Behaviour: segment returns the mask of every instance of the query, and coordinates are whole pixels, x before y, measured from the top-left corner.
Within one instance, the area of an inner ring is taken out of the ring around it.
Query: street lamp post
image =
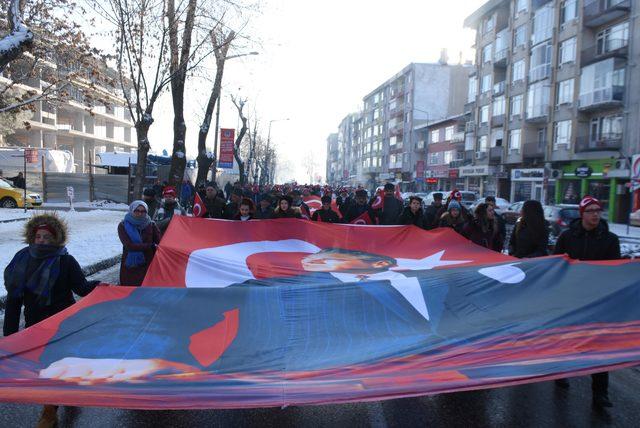
[[[270,180],[271,173],[270,168],[271,155],[270,146],[270,139],[272,123],[280,121],[288,121],[290,118],[286,118],[282,119],[273,119],[269,121],[267,144],[265,156],[265,180],[267,183],[261,183],[263,184],[267,184]]]
[[[212,181],[216,181],[216,177],[218,158],[218,148],[219,128],[220,106],[221,100],[222,84],[218,96],[216,110],[215,134],[214,137],[214,167],[212,171]],[[230,56],[225,58],[224,63],[228,60],[246,56],[260,55],[256,51],[252,52]]]

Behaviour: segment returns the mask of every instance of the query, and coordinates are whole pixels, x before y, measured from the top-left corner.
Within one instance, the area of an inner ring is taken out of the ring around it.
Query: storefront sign
[[[449,178],[458,178],[459,174],[459,170],[457,169],[449,169]]]
[[[426,181],[428,184],[436,184],[438,183],[438,179],[436,178],[427,178]]]
[[[26,148],[24,152],[24,155],[27,163],[38,163],[38,150],[36,149],[30,148]]]
[[[234,149],[235,129],[228,129],[220,128],[220,150],[218,166],[221,168],[232,169],[233,167],[233,155]]]
[[[581,178],[587,178],[591,176],[593,172],[592,168],[589,166],[585,164],[581,166],[576,168],[575,171],[575,176]]]
[[[424,160],[420,160],[416,162],[416,173],[415,171],[416,177],[416,181],[419,182],[423,182],[425,178],[425,162]]]
[[[479,166],[461,167],[459,170],[459,177],[481,176],[485,176],[490,175],[490,167],[487,165],[483,166]]]
[[[544,168],[534,168],[532,169],[513,169],[511,172],[511,177],[512,181],[544,181]]]

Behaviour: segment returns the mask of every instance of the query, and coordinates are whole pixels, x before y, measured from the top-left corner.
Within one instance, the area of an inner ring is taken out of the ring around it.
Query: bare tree
[[[34,36],[32,32],[23,20],[23,16],[26,0],[11,0],[3,6],[3,10],[7,10],[7,20],[9,28],[9,34],[5,35],[0,41],[0,71],[3,71],[10,62],[20,57],[25,50],[29,50],[33,43]]]
[[[206,146],[207,139],[211,126],[214,110],[220,96],[225,63],[229,50],[237,34],[233,31],[225,32],[221,26],[211,30],[210,38],[215,57],[216,67],[216,73],[213,86],[207,103],[203,120],[199,130],[198,141],[198,154],[197,158],[198,172],[196,185],[204,184],[211,166],[216,164],[217,160],[214,153],[208,152]]]
[[[239,177],[240,184],[244,186],[246,182],[245,167],[245,163],[242,158],[240,153],[241,145],[247,132],[248,128],[247,124],[248,120],[243,113],[243,110],[247,100],[242,98],[236,98],[232,96],[232,101],[236,108],[242,124],[240,131],[236,137],[233,154],[239,169]]]
[[[182,181],[186,164],[186,149],[185,145],[186,133],[186,126],[184,116],[184,92],[187,75],[188,64],[191,53],[192,38],[196,15],[197,0],[189,0],[185,11],[176,10],[175,0],[168,0],[167,9],[167,16],[169,32],[169,47],[170,57],[169,68],[172,76],[171,83],[171,90],[174,114],[173,130],[174,130],[172,159],[169,175],[169,184],[176,186]],[[186,14],[182,31],[181,44],[179,40],[180,14]]]

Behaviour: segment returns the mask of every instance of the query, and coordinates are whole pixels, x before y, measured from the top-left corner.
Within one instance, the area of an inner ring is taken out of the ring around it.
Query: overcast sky
[[[463,29],[463,20],[486,0],[397,0],[393,2],[378,0],[269,0],[261,2],[261,13],[253,18],[247,31],[260,42],[246,51],[258,50],[260,55],[229,60],[225,70],[221,122],[221,127],[237,127],[237,116],[228,96],[232,92],[248,97],[251,111],[255,107],[266,137],[269,120],[289,118],[291,120],[273,123],[271,137],[279,152],[281,161],[291,167],[279,180],[295,179],[299,182],[308,182],[301,160],[310,151],[317,161],[318,173],[324,177],[327,135],[336,131],[339,123],[346,115],[361,108],[362,97],[411,62],[438,62],[441,48],[448,48],[451,63],[457,62],[461,51],[466,59],[472,59],[473,31]],[[187,157],[196,157],[197,131],[209,90],[199,83],[197,88],[189,88],[185,98],[188,133],[187,138]],[[169,93],[162,100],[155,113],[156,121],[151,129],[150,139],[153,151],[161,152],[164,148],[171,152],[172,138],[172,110]],[[209,136],[212,147],[213,135]]]

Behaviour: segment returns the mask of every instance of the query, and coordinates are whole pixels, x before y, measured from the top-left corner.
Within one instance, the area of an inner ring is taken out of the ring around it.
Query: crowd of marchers
[[[533,200],[526,201],[509,240],[505,243],[505,222],[495,210],[495,198],[488,197],[471,212],[461,202],[461,193],[453,189],[445,201],[442,194],[435,194],[432,203],[423,210],[423,201],[413,195],[405,206],[393,184],[387,183],[376,195],[371,195],[363,188],[353,189],[295,185],[255,186],[227,185],[220,190],[213,182],[195,189],[186,182],[180,190],[170,186],[156,186],[144,190],[143,199],[132,202],[117,231],[123,247],[119,284],[129,286],[141,285],[162,236],[174,216],[187,215],[241,221],[265,219],[292,218],[308,221],[379,225],[414,225],[424,229],[449,228],[476,244],[498,252],[506,251],[516,258],[529,258],[549,255],[549,230],[540,202]],[[86,280],[78,263],[66,250],[68,232],[64,221],[52,213],[32,216],[25,226],[24,240],[27,245],[16,254],[3,272],[7,296],[3,330],[5,336],[18,332],[22,310],[27,328],[67,308],[75,302],[73,294],[85,296],[98,284]],[[621,258],[618,237],[609,231],[607,222],[601,218],[602,206],[597,199],[587,196],[579,203],[580,216],[558,237],[553,254],[565,254],[577,260],[612,260]],[[607,373],[592,374],[593,404],[596,408],[610,407]],[[45,406],[39,426],[54,426],[57,420],[57,407]],[[563,379],[555,382],[559,388],[569,387],[568,382]],[[305,201],[322,202],[314,211]]]

